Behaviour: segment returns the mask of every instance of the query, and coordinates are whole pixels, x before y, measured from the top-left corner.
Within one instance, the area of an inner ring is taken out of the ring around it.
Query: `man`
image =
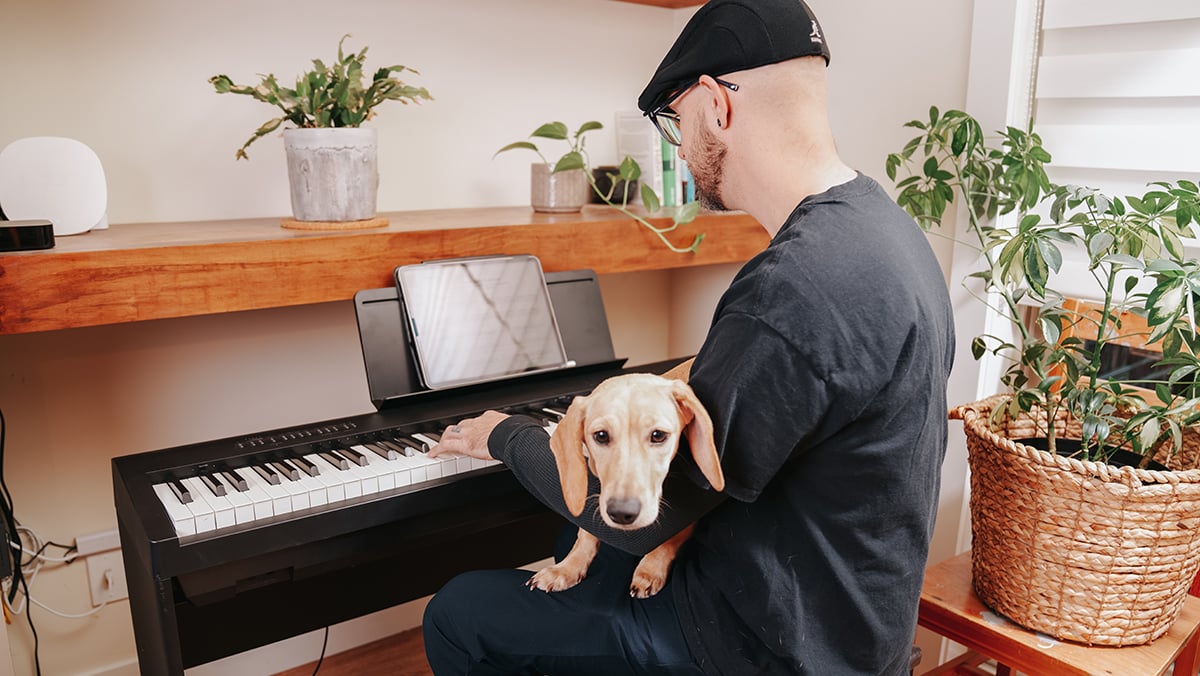
[[[743,267],[719,302],[711,328],[690,372],[690,384],[713,417],[727,488],[717,496],[681,452],[658,523],[626,534],[599,526],[591,508],[574,521],[607,543],[581,585],[552,595],[524,590],[525,571],[490,571],[459,576],[434,597],[425,614],[427,657],[437,674],[900,674],[908,672],[918,601],[934,521],[946,430],[945,387],[953,355],[953,320],[942,273],[921,231],[875,182],[839,160],[827,119],[825,79],[829,53],[820,24],[801,0],[712,0],[691,19],[639,98],[639,106],[686,160],[708,207],[746,210],[772,235],[770,246]],[[437,451],[501,458],[531,492],[565,516],[547,435],[531,421],[491,412],[448,429]],[[667,587],[647,601],[628,598],[628,581],[637,558],[694,520],[698,528],[677,557]]]

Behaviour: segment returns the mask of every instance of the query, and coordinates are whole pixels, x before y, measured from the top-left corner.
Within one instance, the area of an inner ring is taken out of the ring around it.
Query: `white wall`
[[[108,173],[111,223],[193,220],[285,215],[289,210],[281,141],[274,135],[250,147],[251,161],[234,162],[234,151],[271,112],[266,106],[242,97],[215,95],[205,80],[222,72],[243,83],[266,71],[290,77],[314,57],[331,58],[341,35],[349,32],[348,47],[370,46],[368,65],[400,63],[416,67],[436,100],[417,107],[384,106],[373,123],[381,133],[381,211],[528,203],[528,156],[491,154],[549,119],[611,122],[614,111],[632,108],[641,88],[691,10],[672,11],[605,0],[346,0],[335,5],[308,0],[192,3],[119,0],[104,3],[5,0],[0,6],[0,63],[9,64],[0,115],[0,146],[29,135],[64,135],[82,140],[98,152]],[[0,337],[0,406],[9,420],[4,469],[21,521],[58,542],[115,526],[109,460],[118,455],[369,411],[352,309],[343,303]],[[840,147],[851,165],[881,177],[884,157],[910,136],[899,124],[922,113],[930,103],[959,107],[964,97],[971,5],[958,0],[862,1],[809,0],[825,26],[834,54],[831,96]],[[635,363],[692,352],[698,346],[717,297],[736,265],[710,269],[607,275],[601,281],[617,352]],[[134,648],[127,603],[119,602],[85,621],[60,620],[35,609],[45,674],[131,673]],[[33,595],[57,608],[78,613],[89,605],[82,564],[39,575]],[[309,636],[282,649],[223,663],[220,673],[260,673],[315,659],[321,638]],[[333,650],[411,626],[420,605],[334,632]],[[17,674],[32,673],[30,635],[23,622],[8,628]],[[963,472],[949,459],[943,511],[956,520]],[[596,163],[616,159],[607,128],[589,142]]]

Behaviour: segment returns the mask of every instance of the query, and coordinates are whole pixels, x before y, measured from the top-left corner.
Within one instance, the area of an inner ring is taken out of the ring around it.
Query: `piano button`
[[[319,468],[306,458],[298,456],[290,459],[293,464],[294,464],[310,476],[316,476],[319,472]]]
[[[367,462],[365,455],[351,446],[334,448],[334,452],[340,454],[348,460],[353,465],[365,466]]]
[[[253,469],[246,467],[236,469],[235,472],[245,480],[247,485],[246,497],[252,501],[255,519],[267,519],[274,515],[273,499],[263,488],[264,482]]]
[[[300,476],[300,471],[294,466],[289,463],[285,460],[271,461],[269,465],[284,477],[293,481],[298,481]]]
[[[222,471],[217,473],[223,480],[226,483],[233,488],[235,492],[245,492],[247,489],[247,485],[245,479],[231,471]]]
[[[176,488],[167,484],[156,484],[151,487],[165,508],[177,535],[181,536],[192,535],[196,533],[195,519],[191,511],[181,502]]]
[[[202,502],[208,505],[213,514],[215,528],[224,528],[235,524],[234,508],[227,498],[213,494],[206,488],[206,484],[198,477],[190,477],[181,480],[197,497],[196,503]]]
[[[280,482],[280,478],[276,472],[272,468],[265,464],[258,465],[252,465],[252,467],[257,473],[267,484],[274,485],[278,485]]]
[[[189,490],[181,483],[177,480],[171,480],[167,484],[175,494],[181,504],[186,504],[192,502],[194,499]]]
[[[225,486],[215,474],[203,474],[198,477],[202,483],[213,495],[220,496],[224,496],[227,492]]]
[[[336,470],[348,470],[350,463],[346,458],[333,451],[319,451],[317,455],[323,459]]]

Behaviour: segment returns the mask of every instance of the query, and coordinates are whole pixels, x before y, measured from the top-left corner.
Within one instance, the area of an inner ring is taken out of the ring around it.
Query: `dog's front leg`
[[[656,594],[661,590],[665,583],[672,563],[680,547],[690,536],[694,528],[694,524],[687,527],[643,557],[635,570],[630,590],[631,597],[640,598],[647,598]]]
[[[599,542],[597,538],[583,529],[579,529],[576,540],[570,551],[563,560],[540,570],[526,582],[526,586],[549,592],[566,590],[574,586],[584,579],[589,566],[598,551]]]

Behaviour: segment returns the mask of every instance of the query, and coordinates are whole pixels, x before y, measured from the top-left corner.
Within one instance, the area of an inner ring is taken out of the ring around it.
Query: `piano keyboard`
[[[325,444],[318,450],[311,447],[242,467],[205,467],[204,472],[152,484],[152,489],[168,515],[178,536],[200,535],[231,527],[261,522],[303,510],[331,508],[343,501],[454,476],[500,464],[498,460],[482,460],[461,456],[428,457],[428,450],[440,440],[439,431],[401,432],[393,430],[376,434],[372,440]],[[535,417],[550,434],[565,412],[565,406],[549,406],[511,412]]]

